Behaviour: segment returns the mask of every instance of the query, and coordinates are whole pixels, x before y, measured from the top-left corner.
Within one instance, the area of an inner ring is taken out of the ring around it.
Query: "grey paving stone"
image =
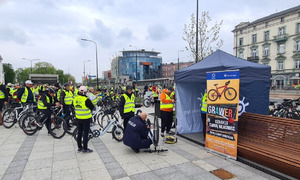
[[[18,155],[14,156],[13,162],[14,161],[19,161],[24,160],[28,160],[30,154],[25,154],[27,155]]]
[[[116,161],[114,157],[112,156],[109,157],[101,158],[104,164],[109,164],[107,163],[115,162]]]
[[[191,177],[186,175],[179,172],[174,172],[176,173],[166,174],[163,176],[162,175],[162,179],[167,180],[190,180],[191,178]]]
[[[229,161],[214,155],[214,156],[204,159],[203,160],[208,163],[218,168],[222,168],[227,166],[232,164],[231,163],[230,161]]]
[[[188,162],[188,163],[181,164],[177,165],[175,165],[176,169],[177,169],[184,174],[190,176],[194,176],[200,173],[207,173],[207,171],[206,171],[193,163]]]
[[[142,180],[140,179],[147,180],[153,180],[160,179],[160,177],[156,174],[153,172],[145,172],[147,173],[143,173],[131,176],[130,179],[133,180]]]
[[[232,164],[228,166],[224,168],[224,169],[233,174],[236,175],[237,178],[242,179],[267,179],[263,177],[242,167],[234,165],[233,166]]]
[[[221,179],[209,172],[203,172],[205,173],[200,173],[193,176],[189,176],[192,178],[190,179],[197,180],[219,180]],[[231,179],[229,180],[233,180],[235,179]]]
[[[18,151],[25,151],[32,150],[33,147],[29,146],[21,146]]]
[[[169,174],[176,173],[177,169],[173,166],[169,166],[171,167],[168,167],[160,169],[154,171],[154,173],[161,177],[162,177]]]
[[[2,177],[2,180],[19,180],[21,177],[22,176],[22,172],[18,172],[20,173],[6,174]]]
[[[110,163],[105,164],[106,167],[108,171],[115,169],[117,169],[122,168],[119,163],[118,163],[115,161]]]
[[[25,167],[25,166],[28,161],[29,160],[19,160],[17,161],[13,160],[10,165],[9,167],[23,166]]]
[[[25,156],[29,156],[32,151],[32,149],[29,149],[25,151],[18,151],[16,155]]]
[[[120,167],[120,168],[108,170],[109,173],[112,178],[113,179],[117,179],[121,178],[126,177],[128,176],[126,172]]]
[[[6,170],[5,174],[11,174],[18,173],[22,173],[25,167],[26,166],[22,165],[20,166],[10,167]]]
[[[114,156],[109,152],[105,153],[103,153],[101,154],[101,158],[112,157]]]

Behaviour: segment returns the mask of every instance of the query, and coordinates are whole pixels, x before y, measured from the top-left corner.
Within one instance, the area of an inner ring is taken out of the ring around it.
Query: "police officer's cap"
[[[67,87],[65,86],[70,86],[70,84],[69,83],[65,83],[64,86]]]

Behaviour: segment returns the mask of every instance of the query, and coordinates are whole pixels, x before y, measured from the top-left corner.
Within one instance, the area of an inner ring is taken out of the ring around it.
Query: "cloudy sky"
[[[80,81],[83,74],[83,60],[93,60],[86,63],[86,72],[95,75],[95,44],[79,40],[83,38],[92,39],[98,43],[99,76],[102,76],[102,71],[110,69],[110,60],[122,50],[142,49],[160,51],[164,62],[177,61],[177,52],[187,45],[182,39],[184,24],[189,23],[191,14],[196,12],[196,0],[0,0],[0,54],[3,58],[5,63],[11,63],[15,69],[30,66],[30,62],[21,58],[38,59],[52,63],[55,67],[68,72],[68,67],[71,74],[75,76],[76,81]],[[220,38],[224,40],[223,51],[233,53],[233,32],[234,26],[243,21],[251,21],[267,15],[299,5],[299,0],[253,0],[249,1],[243,0],[219,0],[209,1],[199,0],[199,12],[208,10],[214,22],[224,20],[221,30]],[[181,61],[187,61],[192,60],[188,52],[180,53]]]

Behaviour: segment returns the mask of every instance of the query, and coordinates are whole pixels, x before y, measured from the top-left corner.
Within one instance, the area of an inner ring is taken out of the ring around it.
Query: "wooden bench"
[[[238,154],[239,156],[275,170],[296,178],[300,179],[300,120],[287,119],[283,118],[269,116],[250,113],[243,113],[239,120],[238,141]]]

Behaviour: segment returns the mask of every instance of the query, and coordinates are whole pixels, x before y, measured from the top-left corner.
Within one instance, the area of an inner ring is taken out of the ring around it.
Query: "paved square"
[[[110,133],[100,137],[89,141],[89,148],[93,149],[94,153],[85,154],[77,152],[77,145],[73,138],[69,135],[65,135],[62,139],[54,139],[46,133],[44,129],[33,136],[26,136],[17,126],[10,129],[0,128],[0,178],[4,180],[9,179],[9,180],[20,179],[24,180],[43,179],[47,180],[54,179],[62,180],[67,179],[73,180],[78,179],[90,180],[99,179],[118,179],[122,180],[155,179],[175,180],[192,179],[219,179],[209,172],[218,168],[222,168],[236,175],[236,179],[276,179],[276,178],[245,165],[241,165],[240,162],[225,159],[217,155],[208,152],[201,146],[192,143],[186,140],[179,138],[177,143],[173,144],[165,144],[160,141],[160,147],[167,148],[168,152],[158,153],[144,153],[146,152],[135,153],[121,142],[114,141]],[[149,118],[153,121],[153,116]]]

